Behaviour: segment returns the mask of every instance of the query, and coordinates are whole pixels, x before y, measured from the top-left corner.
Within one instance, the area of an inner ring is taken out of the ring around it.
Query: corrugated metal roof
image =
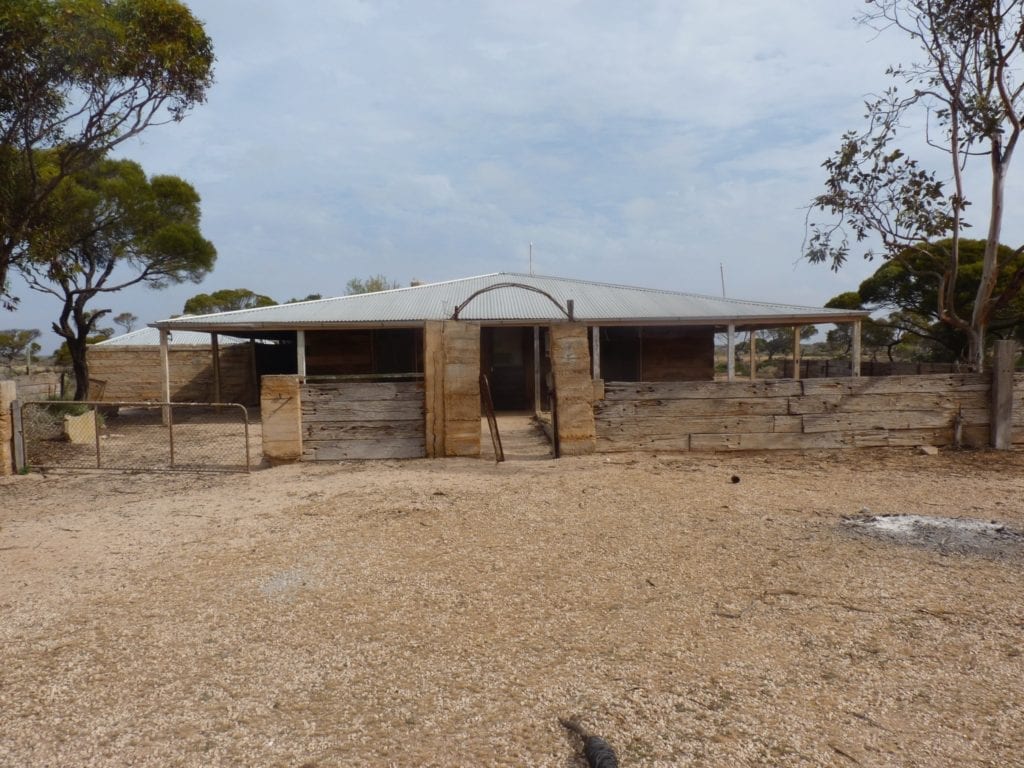
[[[265,330],[361,325],[403,325],[451,318],[455,309],[482,290],[459,313],[460,319],[495,323],[564,321],[568,300],[574,301],[574,319],[580,322],[637,324],[653,322],[703,324],[759,324],[803,322],[844,322],[869,313],[720,298],[662,290],[514,273],[496,273],[474,277],[378,292],[198,316],[179,317],[154,323],[160,328],[238,331],[242,329]],[[513,282],[515,286],[495,287]]]
[[[159,346],[159,329],[152,327],[147,327],[99,342],[95,346],[115,347],[130,346]],[[196,346],[211,347],[210,333],[196,331],[176,330],[170,333],[169,342],[171,346]],[[246,340],[226,337],[218,339],[219,345],[228,345],[240,343],[245,343]]]

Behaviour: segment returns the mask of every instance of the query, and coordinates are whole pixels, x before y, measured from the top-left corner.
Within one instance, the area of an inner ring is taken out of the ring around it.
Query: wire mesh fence
[[[20,408],[20,434],[25,467],[36,468],[207,471],[249,471],[252,461],[248,412],[239,404],[70,402],[56,400],[23,402]]]

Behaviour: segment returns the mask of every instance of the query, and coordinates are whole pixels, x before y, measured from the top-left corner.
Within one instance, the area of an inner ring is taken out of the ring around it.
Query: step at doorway
[[[553,455],[552,447],[547,437],[537,422],[532,412],[505,412],[495,414],[502,446],[506,461],[543,460],[551,459]],[[488,424],[486,418],[481,418],[481,458],[493,461],[495,456]]]

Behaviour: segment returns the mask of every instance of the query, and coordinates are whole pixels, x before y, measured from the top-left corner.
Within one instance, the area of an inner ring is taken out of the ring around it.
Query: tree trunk
[[[72,368],[75,378],[75,386],[74,401],[80,401],[87,400],[89,396],[89,367],[87,357],[87,340],[84,336],[82,339],[77,338],[67,339],[68,348],[72,362]]]
[[[978,327],[972,326],[967,333],[969,342],[968,353],[968,361],[971,371],[976,373],[980,373],[984,372],[984,364],[985,346],[984,342],[986,329],[985,326]]]
[[[8,277],[11,263],[13,259],[15,247],[15,243],[13,237],[3,235],[0,239],[0,310],[13,310],[17,302],[16,299],[8,294]]]

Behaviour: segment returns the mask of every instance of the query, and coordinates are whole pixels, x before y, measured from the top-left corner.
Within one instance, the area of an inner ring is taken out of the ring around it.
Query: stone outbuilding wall
[[[103,384],[93,392],[93,398],[108,402],[125,401],[163,401],[161,356],[159,347],[143,346],[103,346],[89,347],[90,378]],[[212,349],[208,346],[173,346],[169,349],[171,400],[175,402],[213,402],[215,398],[215,380]],[[256,403],[257,397],[252,344],[220,345],[220,402]]]

